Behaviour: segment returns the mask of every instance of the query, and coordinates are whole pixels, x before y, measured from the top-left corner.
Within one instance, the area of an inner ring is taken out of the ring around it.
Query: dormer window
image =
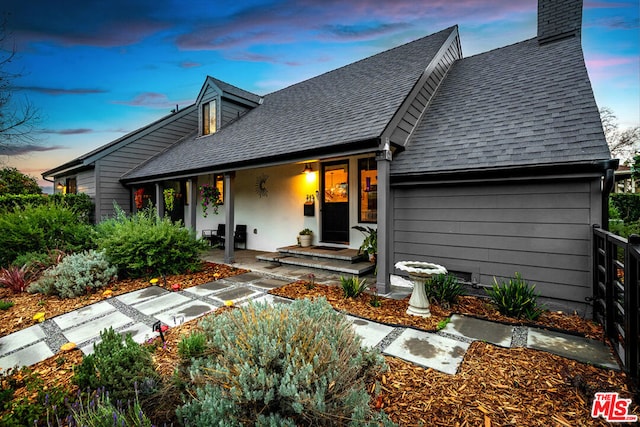
[[[216,100],[202,104],[202,135],[207,135],[215,133],[217,130],[217,119]]]

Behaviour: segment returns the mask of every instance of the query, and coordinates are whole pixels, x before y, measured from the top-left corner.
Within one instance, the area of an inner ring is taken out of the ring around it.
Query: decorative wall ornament
[[[268,179],[268,175],[264,174],[260,175],[256,178],[256,192],[259,196],[260,198],[264,197],[268,197],[268,190],[266,187],[266,183]]]

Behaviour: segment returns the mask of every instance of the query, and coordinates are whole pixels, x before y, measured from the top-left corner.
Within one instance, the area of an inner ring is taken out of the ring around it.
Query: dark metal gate
[[[639,277],[640,269],[640,236],[633,235],[626,239],[594,226],[593,233],[594,264],[593,268],[594,282],[594,319],[602,324],[606,334],[613,346],[626,372],[636,380],[640,377],[639,353],[640,349],[639,325],[640,321]]]

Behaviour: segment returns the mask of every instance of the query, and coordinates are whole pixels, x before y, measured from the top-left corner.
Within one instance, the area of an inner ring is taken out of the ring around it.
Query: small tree
[[[6,167],[0,170],[0,196],[12,194],[41,194],[42,191],[35,178],[22,173],[13,167]]]

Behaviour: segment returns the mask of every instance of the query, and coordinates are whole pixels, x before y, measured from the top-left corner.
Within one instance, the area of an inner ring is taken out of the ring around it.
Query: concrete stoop
[[[287,265],[328,271],[358,276],[363,276],[372,273],[375,269],[375,265],[367,260],[354,249],[342,248],[333,248],[325,246],[313,246],[307,247],[290,246],[277,249],[277,252],[265,253],[256,256],[256,259],[266,262],[275,263],[279,265]]]

